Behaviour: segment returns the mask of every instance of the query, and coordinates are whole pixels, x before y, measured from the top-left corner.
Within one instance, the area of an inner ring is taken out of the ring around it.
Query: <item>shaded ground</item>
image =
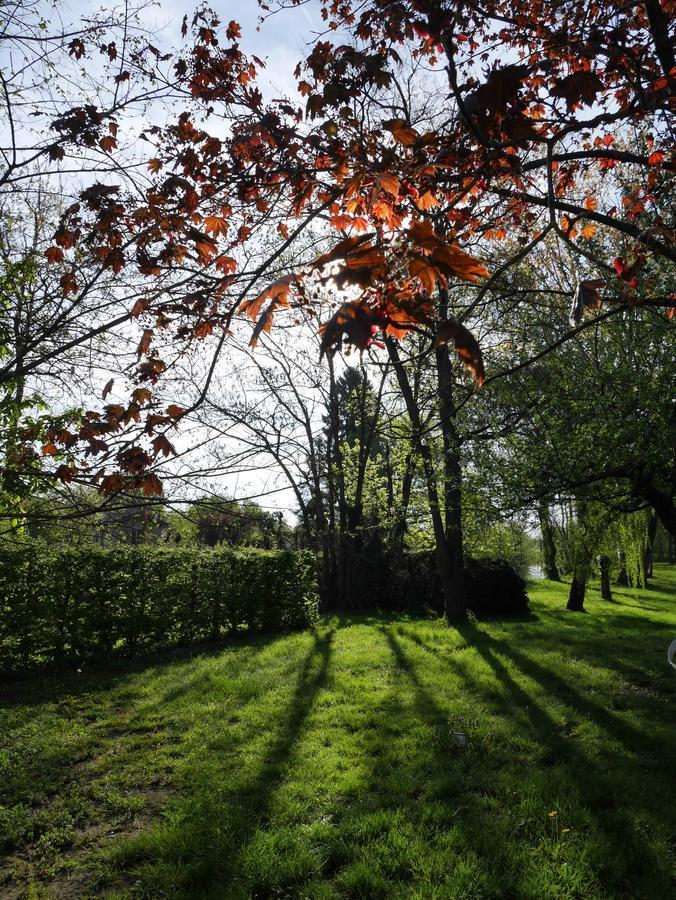
[[[194,655],[19,684],[0,691],[0,897],[427,898],[664,898],[669,895],[676,807],[673,789],[675,672],[666,665],[666,647],[676,635],[676,571],[661,566],[650,591],[616,591],[617,603],[603,603],[592,590],[588,615],[564,612],[566,587],[539,581],[531,585],[534,616],[518,622],[482,622],[451,631],[440,622],[374,615],[327,619],[316,632],[243,642]]]

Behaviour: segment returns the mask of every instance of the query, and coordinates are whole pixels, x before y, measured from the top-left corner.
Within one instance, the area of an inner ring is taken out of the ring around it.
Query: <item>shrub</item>
[[[107,550],[92,546],[55,549],[35,540],[14,547],[0,549],[0,673],[6,674],[121,655],[129,656],[221,637],[238,631],[261,632],[286,631],[306,627],[317,617],[317,589],[314,557],[309,552],[216,549],[210,550],[123,547]]]
[[[528,612],[529,608],[525,582],[506,559],[479,558],[465,560],[465,575],[469,609],[479,615],[521,615]]]
[[[528,600],[524,581],[506,560],[486,558],[474,559],[469,558],[464,561],[468,608],[478,615],[518,615],[528,612]],[[443,610],[443,599],[433,551],[421,551],[413,553],[405,553],[392,568],[389,594],[391,607],[408,611],[432,610],[441,614]]]

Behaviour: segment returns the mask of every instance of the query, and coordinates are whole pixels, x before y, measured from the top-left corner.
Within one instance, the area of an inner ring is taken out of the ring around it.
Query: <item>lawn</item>
[[[437,621],[374,614],[325,619],[314,632],[248,640],[136,663],[37,679],[0,689],[0,897],[425,898],[666,898],[670,894],[676,812],[674,791],[676,672],[667,666],[666,647],[676,635],[676,569],[660,566],[649,591],[615,590],[616,603],[603,603],[592,585],[586,615],[565,612],[566,585],[531,582],[532,616],[518,621],[473,622],[456,631]]]

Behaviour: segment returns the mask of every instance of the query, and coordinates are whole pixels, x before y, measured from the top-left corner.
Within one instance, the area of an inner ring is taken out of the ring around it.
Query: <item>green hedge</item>
[[[200,641],[217,639],[237,631],[274,632],[305,628],[317,617],[317,589],[314,558],[307,552],[220,549],[214,550],[187,550],[129,547],[107,550],[90,546],[71,549],[53,548],[37,541],[10,548],[0,548],[0,675],[125,655],[132,656]]]

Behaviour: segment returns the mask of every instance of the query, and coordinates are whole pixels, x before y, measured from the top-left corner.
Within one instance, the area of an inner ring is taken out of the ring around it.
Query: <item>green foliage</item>
[[[52,549],[38,541],[27,541],[15,547],[0,549],[0,672],[9,673],[121,655],[135,655],[209,639],[217,639],[235,631],[268,632],[292,630],[310,625],[316,614],[316,580],[313,556],[305,552],[218,549],[212,552],[123,547],[107,550],[90,546]]]
[[[196,547],[199,543],[199,526],[190,516],[180,512],[174,511],[170,511],[166,517],[167,527],[168,525],[166,541],[171,544],[179,545],[183,548],[190,547]]]
[[[645,556],[648,545],[648,521],[649,513],[645,509],[635,513],[622,516],[618,522],[618,528],[622,549],[626,556],[626,565],[628,577],[631,585],[640,588],[646,586]]]
[[[281,513],[268,512],[254,502],[242,502],[217,496],[200,498],[192,503],[184,515],[186,521],[193,523],[195,529],[194,534],[198,543],[204,546],[213,547],[221,545],[259,547],[265,549],[284,549],[286,542],[290,540],[290,530],[283,520]],[[184,529],[180,534],[190,538],[192,535]]]
[[[570,329],[567,294],[590,272],[585,263],[569,255],[546,239],[529,261],[512,269],[504,293],[510,304],[513,291],[552,291],[546,301],[528,302],[509,312],[507,328],[511,339],[496,343],[488,358],[492,371],[508,370],[530,356],[538,360],[495,382],[477,397],[474,428],[483,437],[490,423],[494,439],[478,441],[472,459],[494,502],[508,511],[528,510],[542,501],[553,507],[582,500],[596,501],[619,513],[651,502],[649,488],[662,494],[666,502],[673,494],[673,441],[674,427],[672,393],[668,389],[673,374],[674,330],[667,317],[653,308],[641,306],[641,298],[669,293],[669,271],[660,265],[626,306],[618,305],[607,320],[593,324],[592,314],[587,311],[583,329],[573,339],[564,340]],[[617,242],[604,248],[603,258],[627,257],[627,247]],[[572,542],[560,557],[564,569],[572,570]]]
[[[383,456],[379,454],[367,458],[364,464],[364,479],[365,487],[362,498],[362,514],[364,521],[368,524],[386,521],[388,512],[387,499],[387,483]],[[346,502],[352,507],[356,506],[357,484],[361,449],[358,443],[345,442],[341,446],[341,451],[344,474],[344,486]]]
[[[335,399],[337,411],[337,440],[341,443],[355,444],[376,428],[378,417],[379,399],[375,393],[363,368],[347,366],[343,374],[336,380]],[[376,439],[372,444],[371,455],[375,455],[379,448],[380,441]],[[330,416],[324,418],[326,426],[330,428]]]
[[[31,342],[27,331],[36,314],[35,305],[36,288],[44,274],[40,269],[40,262],[33,249],[20,254],[13,261],[6,247],[7,233],[20,227],[0,211],[2,222],[0,272],[0,361],[5,369],[0,380],[0,509],[1,525],[15,533],[21,533],[25,526],[24,514],[28,501],[40,487],[44,460],[38,451],[48,428],[62,429],[77,422],[80,416],[79,409],[63,409],[57,414],[51,410],[42,392],[23,375],[10,375],[13,366],[22,358]],[[54,445],[50,461],[62,459],[62,455]]]
[[[523,526],[516,519],[505,521],[482,521],[482,517],[476,514],[475,510],[466,504],[463,508],[463,521],[466,553],[474,557],[487,557],[506,560],[521,576],[525,577],[530,567],[540,563],[540,552],[537,540],[528,534]]]
[[[34,283],[39,273],[34,252],[27,252],[14,261],[3,257],[0,273],[0,361],[5,359],[12,354],[12,343],[15,338],[10,315],[17,305],[25,304],[29,301],[34,289]],[[7,222],[3,222],[3,231],[7,230]]]
[[[611,562],[611,570],[614,575],[618,575],[623,564],[630,585],[640,588],[646,587],[646,576],[645,567],[648,544],[648,527],[650,510],[639,510],[635,512],[616,515],[605,531],[596,548],[599,552],[607,555]]]
[[[69,546],[94,543],[101,535],[104,513],[95,510],[101,505],[102,499],[95,488],[74,484],[60,491],[36,491],[23,503],[25,526],[22,533],[27,537],[40,540],[51,545],[59,544]],[[17,534],[5,535],[0,534],[0,540],[4,539],[11,545],[22,539]]]

